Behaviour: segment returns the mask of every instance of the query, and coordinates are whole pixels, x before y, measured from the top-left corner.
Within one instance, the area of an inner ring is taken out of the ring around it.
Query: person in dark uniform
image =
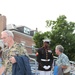
[[[52,66],[53,62],[53,56],[52,52],[49,47],[50,40],[48,39],[44,39],[43,42],[43,47],[39,48],[37,51],[36,55],[38,64],[38,68],[40,75],[50,75],[51,73]]]

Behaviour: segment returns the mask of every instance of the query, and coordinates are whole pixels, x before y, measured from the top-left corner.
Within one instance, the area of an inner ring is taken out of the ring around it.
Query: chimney
[[[36,32],[38,32],[38,28],[36,28]]]

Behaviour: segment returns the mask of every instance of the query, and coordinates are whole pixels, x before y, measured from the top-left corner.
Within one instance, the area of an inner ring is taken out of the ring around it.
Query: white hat
[[[44,39],[43,42],[49,42],[50,44],[50,39],[46,38],[48,39]]]

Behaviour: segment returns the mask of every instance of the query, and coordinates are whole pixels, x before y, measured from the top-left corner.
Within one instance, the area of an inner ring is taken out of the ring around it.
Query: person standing
[[[48,39],[44,39],[43,42],[43,46],[37,50],[36,55],[37,56],[38,68],[40,75],[51,75],[52,64],[53,62],[53,57],[52,52],[49,47],[50,40]]]
[[[31,70],[31,68],[29,62],[28,54],[25,48],[23,48],[25,47],[21,45],[23,44],[19,44],[14,41],[14,33],[13,35],[12,31],[8,30],[5,30],[1,32],[1,38],[6,46],[6,47],[3,52],[3,56],[2,54],[4,60],[3,61],[4,65],[3,63],[3,67],[5,67],[6,75],[32,75]]]
[[[55,51],[58,56],[58,57],[55,63],[56,63],[56,66],[61,67],[59,68],[63,70],[62,71],[63,74],[59,74],[60,73],[62,72],[60,72],[59,71],[58,69],[58,74],[58,75],[70,75],[70,62],[68,56],[63,53],[64,49],[65,48],[61,45],[57,45],[55,48]],[[55,73],[55,75],[56,75],[56,74]]]

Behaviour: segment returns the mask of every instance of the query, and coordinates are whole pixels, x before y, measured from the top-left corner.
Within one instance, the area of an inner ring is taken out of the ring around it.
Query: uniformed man
[[[1,34],[1,38],[6,46],[6,47],[2,54],[3,60],[3,67],[5,67],[5,70],[3,71],[6,71],[6,75],[32,75],[30,66],[27,52],[25,48],[23,48],[25,47],[21,45],[23,44],[18,44],[14,42],[14,36],[12,32],[8,30],[4,30],[6,31],[2,31]]]
[[[50,41],[49,39],[44,39],[43,42],[43,47],[39,48],[36,54],[37,58],[38,66],[38,68],[40,75],[51,75],[51,70],[53,61],[53,57],[52,52],[49,47]]]

